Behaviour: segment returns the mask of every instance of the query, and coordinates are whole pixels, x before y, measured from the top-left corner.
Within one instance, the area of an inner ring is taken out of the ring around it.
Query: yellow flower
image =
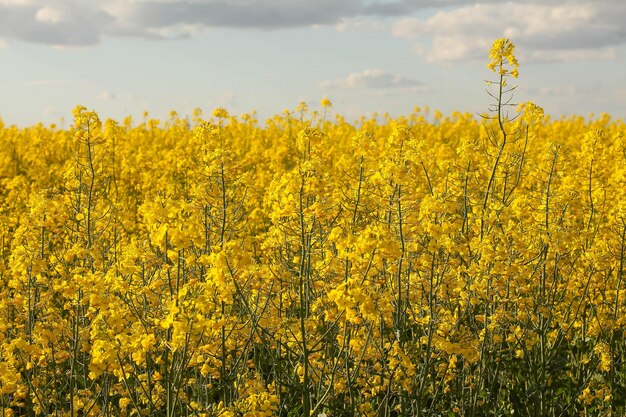
[[[126,410],[127,407],[131,402],[130,398],[124,397],[119,400],[119,406],[121,410]]]
[[[326,97],[322,99],[320,103],[323,108],[331,108],[332,106],[332,105],[331,101],[327,98]]]
[[[520,112],[525,123],[530,125],[540,123],[544,116],[544,109],[541,107],[536,105],[531,101],[518,104],[517,111]]]
[[[229,114],[227,110],[226,109],[222,107],[217,107],[219,108],[214,109],[213,113],[212,113],[214,117],[221,118],[228,118],[229,116]]]
[[[516,78],[519,76],[519,64],[514,54],[515,45],[507,38],[501,38],[494,41],[490,52],[489,57],[491,60],[487,67],[491,70],[498,73],[503,76],[508,74]],[[505,66],[509,65],[510,69]]]

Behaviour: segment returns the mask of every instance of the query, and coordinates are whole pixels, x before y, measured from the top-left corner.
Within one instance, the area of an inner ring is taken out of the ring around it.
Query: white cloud
[[[53,45],[80,46],[97,44],[104,36],[141,37],[156,39],[190,37],[209,28],[224,27],[244,29],[269,30],[323,26],[342,31],[372,31],[387,30],[391,18],[398,19],[393,28],[393,33],[412,42],[432,62],[452,61],[481,56],[492,39],[504,35],[512,38],[528,50],[559,51],[581,50],[586,52],[555,55],[559,59],[597,59],[590,51],[601,50],[600,58],[611,57],[608,48],[626,44],[626,0],[522,0],[503,2],[495,0],[199,0],[0,0],[0,38]],[[422,20],[413,17],[417,10],[435,14]]]
[[[153,38],[176,38],[192,36],[206,28],[219,27],[266,30],[283,29],[321,25],[332,26],[356,17],[369,14],[365,0],[317,0],[313,2],[306,0],[175,0],[168,1],[150,0],[104,0],[100,1],[66,0],[0,0],[0,37],[29,42],[53,45],[80,46],[96,44],[105,36],[127,36]]]
[[[70,46],[80,46],[96,44],[107,31],[114,19],[94,3],[74,0],[34,0],[32,1],[0,1],[0,36],[8,41],[15,40],[51,45]]]
[[[419,9],[437,6],[464,3],[469,0],[338,0],[112,0],[87,1],[83,0],[0,0],[0,36],[11,39],[51,45],[82,46],[96,44],[105,36],[126,36],[165,39],[192,36],[207,28],[223,27],[244,29],[271,30],[320,26],[333,27],[338,30],[382,30],[387,24],[383,18],[404,16]]]
[[[613,59],[616,53],[613,47],[626,43],[626,31],[622,22],[626,20],[626,2],[599,0],[594,2],[586,1],[562,0],[542,3],[512,2],[503,3],[495,7],[484,2],[437,12],[432,16],[422,20],[414,18],[398,19],[393,28],[393,34],[415,43],[418,48],[424,49],[424,39],[432,39],[430,46],[425,49],[426,59],[430,62],[443,62],[456,61],[472,58],[483,57],[493,39],[504,36],[509,37],[517,44],[525,49],[536,51],[526,56],[526,60],[543,60]]]
[[[428,35],[427,31],[423,30],[424,22],[419,20],[415,18],[402,18],[397,20],[392,29],[393,35],[409,39],[414,40],[424,35]]]
[[[339,32],[360,31],[379,32],[385,30],[388,25],[384,22],[379,19],[375,19],[367,17],[358,16],[358,17],[347,18],[341,19],[342,20],[333,27]]]
[[[149,28],[145,29],[144,34],[151,38],[164,39],[174,39],[189,38],[195,34],[202,32],[203,28],[201,25],[177,24],[175,25],[158,28]]]
[[[414,88],[420,85],[418,81],[399,75],[378,69],[367,69],[360,72],[354,72],[349,74],[346,78],[337,80],[327,80],[320,82],[320,87],[324,89],[333,88],[343,88],[347,89],[362,88],[376,89],[399,88]]]
[[[35,14],[35,19],[40,22],[45,23],[50,23],[55,24],[61,22],[63,18],[63,14],[57,9],[49,7],[43,7],[38,10]]]

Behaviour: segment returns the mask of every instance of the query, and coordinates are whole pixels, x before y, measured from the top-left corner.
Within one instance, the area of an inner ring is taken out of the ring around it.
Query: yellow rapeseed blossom
[[[214,117],[221,118],[227,118],[229,117],[229,113],[228,112],[225,108],[221,107],[217,107],[219,108],[214,109],[212,114],[213,114]]]
[[[519,76],[519,64],[514,54],[515,46],[508,38],[501,38],[494,41],[489,54],[490,62],[487,66],[489,69],[501,75],[510,75],[516,78]]]

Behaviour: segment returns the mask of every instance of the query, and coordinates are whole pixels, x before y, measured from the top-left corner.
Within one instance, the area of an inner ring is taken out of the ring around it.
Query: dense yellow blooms
[[[515,78],[517,78],[519,74],[518,67],[519,69],[519,64],[514,54],[515,46],[508,38],[501,38],[494,41],[489,56],[491,60],[487,67],[491,70],[503,76],[506,75],[510,75]]]
[[[0,416],[20,415],[91,416],[235,416],[544,415],[620,415],[624,414],[626,299],[624,277],[626,254],[626,124],[608,117],[551,119],[533,102],[520,104],[515,120],[506,119],[501,100],[493,106],[494,115],[479,121],[465,112],[429,119],[427,108],[401,118],[367,119],[351,125],[340,116],[310,114],[305,103],[260,125],[253,115],[233,116],[219,107],[208,121],[196,110],[192,123],[172,113],[166,122],[145,117],[142,123],[101,121],[96,113],[78,106],[70,130],[40,125],[22,129],[0,125]],[[489,66],[503,76],[516,76],[518,66],[510,40],[495,42]],[[322,107],[329,111],[332,103],[324,98]]]

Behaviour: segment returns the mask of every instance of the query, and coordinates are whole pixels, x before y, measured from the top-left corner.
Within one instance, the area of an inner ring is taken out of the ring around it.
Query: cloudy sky
[[[100,112],[106,117],[121,118],[128,114],[138,118],[144,110],[159,118],[173,109],[184,115],[199,107],[208,112],[220,105],[237,114],[257,110],[261,120],[285,109],[294,109],[300,101],[307,101],[314,110],[322,97],[328,96],[334,103],[334,111],[353,119],[360,115],[386,111],[394,115],[407,114],[416,106],[427,106],[448,113],[454,110],[484,112],[490,103],[483,81],[491,76],[486,67],[489,46],[494,38],[506,36],[514,41],[521,66],[516,100],[533,100],[552,115],[608,112],[617,117],[626,117],[626,0],[526,0],[522,1],[470,0],[0,0],[0,116],[6,123],[26,125],[41,121],[48,124],[70,116],[74,105],[81,103]]]

